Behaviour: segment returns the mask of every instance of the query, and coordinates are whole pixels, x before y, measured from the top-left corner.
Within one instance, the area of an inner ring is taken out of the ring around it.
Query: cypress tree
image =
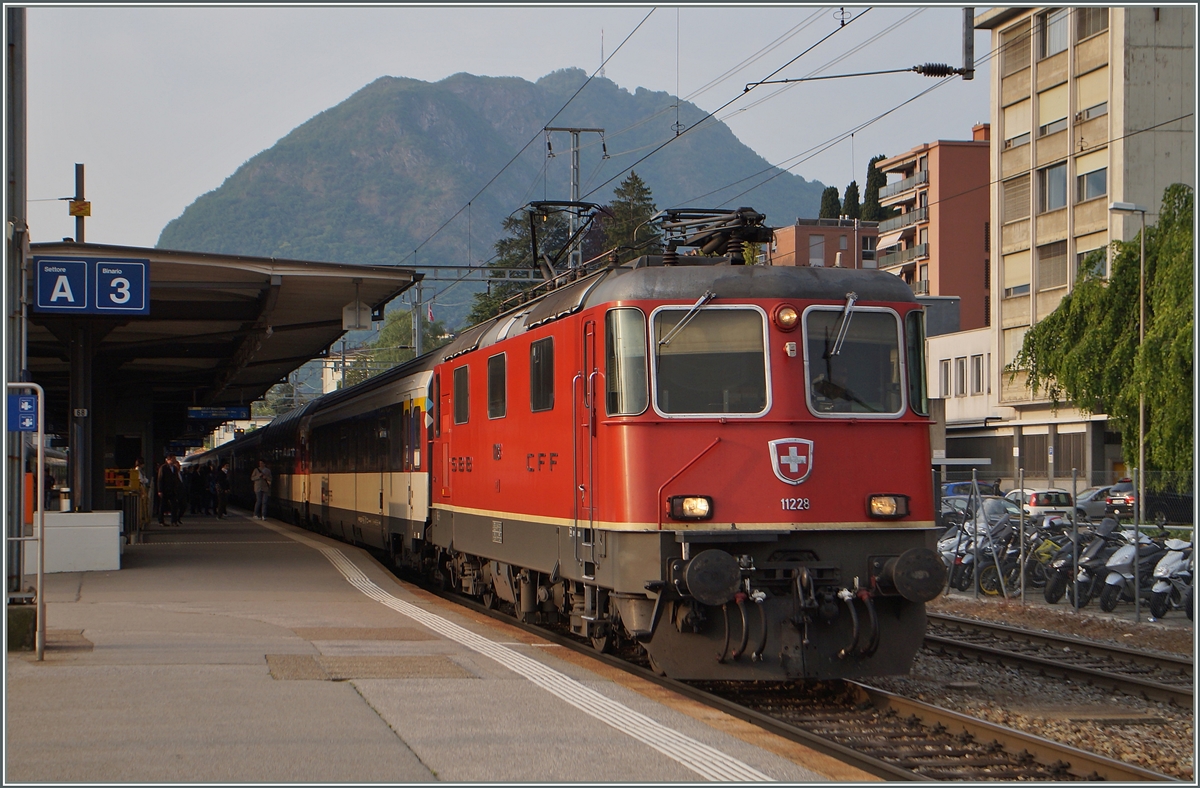
[[[886,185],[886,176],[875,167],[877,163],[887,158],[881,154],[872,158],[868,164],[865,191],[861,209],[861,219],[865,221],[882,221],[894,215],[894,209],[881,207],[879,203],[879,190]]]
[[[833,186],[829,186],[823,191],[819,216],[819,218],[837,218],[841,213],[841,206],[837,188]]]
[[[852,180],[846,189],[842,207],[842,214],[851,219],[860,219],[859,189],[856,180]]]

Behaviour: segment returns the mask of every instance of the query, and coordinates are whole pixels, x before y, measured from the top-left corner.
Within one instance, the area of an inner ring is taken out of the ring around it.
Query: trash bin
[[[60,487],[58,491],[60,496],[60,512],[70,512],[71,510],[70,488],[64,487]]]

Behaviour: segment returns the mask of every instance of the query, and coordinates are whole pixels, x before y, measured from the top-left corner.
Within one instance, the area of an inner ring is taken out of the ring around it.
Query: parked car
[[[971,496],[962,495],[960,496],[948,496],[942,500],[942,516],[939,523],[943,528],[961,524],[972,517]],[[1017,505],[1006,499],[996,496],[981,496],[980,500],[982,513],[989,525],[994,524],[1007,514],[1017,520],[1020,516],[1020,511]]]
[[[1088,488],[1079,493],[1076,498],[1076,511],[1078,519],[1100,520],[1106,515],[1107,497],[1111,488],[1110,486],[1097,486]]]
[[[1073,508],[1073,503],[1070,492],[1059,488],[1048,488],[1046,489],[1026,489],[1010,492],[1007,498],[1020,504],[1029,516],[1044,515],[1056,515],[1067,516]]]
[[[1170,491],[1158,491],[1146,490],[1147,499],[1142,519],[1147,522],[1153,522],[1161,526],[1169,523],[1190,524],[1194,522],[1193,494]],[[1131,479],[1126,478],[1111,487],[1106,498],[1106,514],[1122,519],[1133,519],[1137,496],[1137,492]]]

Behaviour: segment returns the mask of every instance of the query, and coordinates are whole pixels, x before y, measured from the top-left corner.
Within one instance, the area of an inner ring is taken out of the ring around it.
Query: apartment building
[[[877,222],[842,218],[796,219],[796,224],[776,229],[773,242],[766,250],[767,265],[861,268],[876,268],[876,242],[879,232]]]
[[[1049,402],[1031,394],[1021,373],[1006,372],[1030,327],[1050,314],[1073,287],[1089,252],[1108,249],[1110,241],[1132,239],[1140,229],[1140,217],[1109,210],[1113,201],[1135,203],[1148,209],[1147,223],[1153,223],[1166,186],[1179,182],[1195,187],[1195,6],[1136,6],[1124,8],[994,8],[976,15],[976,28],[990,30],[997,57],[992,68],[990,161],[992,250],[991,327],[983,333],[930,338],[930,386],[945,397],[948,456],[991,458],[990,474],[1012,482],[1019,467],[1033,483],[1069,484],[1073,467],[1088,484],[1104,483],[1123,473],[1119,437],[1107,431],[1104,414],[1083,415],[1070,406],[1053,410]],[[987,365],[981,388],[974,385],[976,357]],[[1103,273],[1111,267],[1111,252],[1106,252]],[[967,384],[959,386],[960,365]]]
[[[878,267],[902,277],[920,295],[959,296],[960,326],[965,331],[990,325],[989,278],[989,123],[974,126],[971,140],[957,141],[940,140],[920,145],[907,152],[878,162],[875,167],[891,180],[879,193],[880,206],[901,210],[898,216],[879,222]]]

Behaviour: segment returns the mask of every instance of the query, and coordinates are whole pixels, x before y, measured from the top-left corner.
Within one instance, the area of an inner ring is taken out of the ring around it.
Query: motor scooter
[[[1099,587],[1098,582],[1104,573],[1107,560],[1126,539],[1117,531],[1119,524],[1115,518],[1107,517],[1089,531],[1082,529],[1078,531],[1078,548],[1073,541],[1073,534],[1068,533],[1063,546],[1050,563],[1047,573],[1047,580],[1043,593],[1047,603],[1056,604],[1069,592],[1071,601],[1078,607],[1086,606]]]
[[[1162,618],[1172,609],[1182,609],[1191,588],[1193,571],[1192,562],[1193,551],[1191,542],[1179,539],[1166,539],[1165,546],[1167,551],[1157,563],[1153,571],[1154,582],[1149,603],[1150,613],[1155,618]]]
[[[1116,550],[1107,561],[1103,588],[1100,594],[1100,607],[1105,612],[1112,612],[1121,600],[1133,601],[1135,597],[1135,584],[1134,561],[1138,563],[1137,584],[1138,596],[1149,592],[1152,585],[1152,574],[1155,566],[1167,551],[1161,543],[1141,533],[1136,547],[1131,541]]]

